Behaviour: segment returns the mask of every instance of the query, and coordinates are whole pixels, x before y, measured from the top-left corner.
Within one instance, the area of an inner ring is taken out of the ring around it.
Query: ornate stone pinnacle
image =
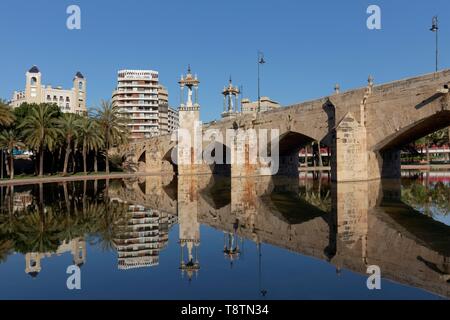
[[[339,94],[340,90],[340,85],[337,83],[336,82],[334,89],[336,94]]]

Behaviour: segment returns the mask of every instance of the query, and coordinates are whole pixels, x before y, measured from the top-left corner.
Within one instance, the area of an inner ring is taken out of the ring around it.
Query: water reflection
[[[87,247],[96,247],[116,253],[118,270],[139,269],[158,266],[160,256],[169,246],[169,234],[172,228],[178,225],[179,272],[190,281],[201,275],[201,269],[214,259],[210,252],[221,252],[231,268],[245,256],[245,238],[254,242],[258,251],[258,290],[261,296],[270,295],[270,288],[264,286],[264,278],[272,275],[270,269],[263,272],[264,262],[261,244],[267,244],[302,255],[326,261],[334,267],[338,275],[345,269],[365,276],[368,265],[380,265],[383,278],[430,292],[443,297],[450,297],[450,228],[435,217],[448,215],[449,183],[440,182],[425,184],[420,177],[398,181],[380,181],[340,184],[330,184],[327,175],[312,178],[262,177],[234,179],[216,176],[160,177],[142,177],[131,179],[70,182],[24,186],[1,187],[0,242],[0,261],[7,264],[10,256],[16,252],[24,256],[26,273],[35,278],[43,271],[42,260],[67,253],[71,254],[73,264],[80,266],[87,264]],[[208,236],[202,238],[201,225],[212,227],[223,234],[223,248],[210,248]]]

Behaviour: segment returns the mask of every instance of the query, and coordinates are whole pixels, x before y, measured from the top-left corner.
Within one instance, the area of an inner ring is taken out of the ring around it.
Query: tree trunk
[[[106,166],[106,174],[109,174],[110,173],[109,164],[109,157],[108,150],[106,150],[105,158]]]
[[[72,154],[72,169],[74,175],[76,171],[76,151],[74,146],[74,150]]]
[[[68,163],[70,155],[71,150],[70,145],[71,144],[70,139],[67,139],[67,145],[65,155],[64,161],[63,174],[65,176],[67,175]]]
[[[82,157],[83,155],[83,164],[84,174],[87,175],[87,168],[86,153],[86,146],[87,145],[83,144]]]
[[[67,186],[67,182],[63,182],[63,188],[65,203],[66,203],[66,207],[68,215],[70,215],[71,210],[69,198]]]
[[[13,149],[11,149],[10,152],[10,179],[13,180],[14,178],[14,162]]]
[[[98,162],[97,155],[97,151],[94,151],[94,171],[97,175],[98,171]]]
[[[44,151],[42,147],[41,148],[39,156],[40,157],[39,164],[39,177],[43,177],[44,171]]]
[[[2,167],[3,165],[6,169],[6,173],[9,177],[10,173],[10,164],[8,163],[8,159],[6,155],[3,158],[3,162],[5,163],[2,163]]]
[[[426,159],[428,164],[430,164],[430,160],[429,147],[428,142],[426,145]]]

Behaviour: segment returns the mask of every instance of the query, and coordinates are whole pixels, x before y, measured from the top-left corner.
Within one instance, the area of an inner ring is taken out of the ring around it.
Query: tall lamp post
[[[438,72],[438,63],[439,55],[438,38],[439,27],[438,24],[438,17],[436,16],[434,16],[432,20],[432,26],[430,29],[430,31],[434,32],[436,36],[436,72]]]
[[[259,113],[261,109],[261,105],[260,104],[261,100],[260,89],[260,66],[266,63],[265,59],[264,58],[264,54],[260,51],[258,51],[258,63],[257,61],[258,67],[258,108],[257,112]]]

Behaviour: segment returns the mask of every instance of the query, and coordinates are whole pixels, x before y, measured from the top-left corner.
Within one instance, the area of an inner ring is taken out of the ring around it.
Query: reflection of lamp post
[[[430,29],[430,31],[434,32],[436,35],[436,73],[438,70],[438,60],[439,56],[438,39],[438,33],[439,29],[438,22],[438,17],[436,16],[434,16],[432,20],[432,26]]]
[[[257,243],[258,251],[258,264],[259,270],[258,275],[259,287],[259,291],[262,297],[265,297],[267,294],[267,290],[263,289],[262,286],[262,258],[261,247],[261,243]]]
[[[264,59],[264,55],[262,52],[258,51],[258,108],[257,112],[259,113],[261,109],[260,102],[261,98],[260,91],[260,66],[266,63],[266,62]]]

